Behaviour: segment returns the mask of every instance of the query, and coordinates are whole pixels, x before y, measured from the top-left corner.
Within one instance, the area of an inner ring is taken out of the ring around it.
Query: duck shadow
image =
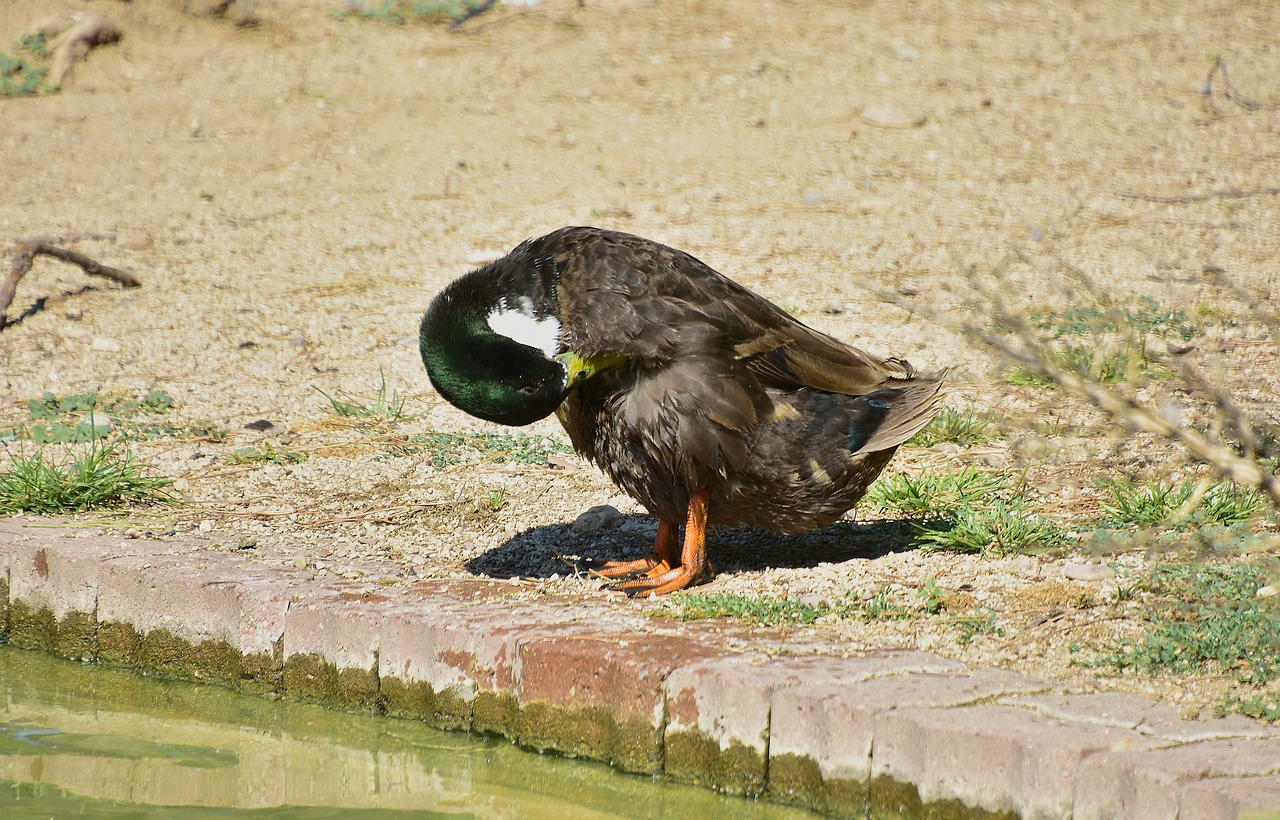
[[[919,547],[914,520],[843,521],[814,531],[781,536],[753,527],[732,528],[713,525],[708,532],[708,554],[717,572],[759,571],[770,568],[792,568],[813,567],[823,563],[840,563],[857,558],[870,559]],[[464,568],[476,575],[503,579],[515,577],[538,578],[585,572],[610,560],[630,560],[652,556],[658,520],[652,516],[628,515],[617,527],[580,533],[567,523],[540,526],[518,533],[504,543],[467,561]]]

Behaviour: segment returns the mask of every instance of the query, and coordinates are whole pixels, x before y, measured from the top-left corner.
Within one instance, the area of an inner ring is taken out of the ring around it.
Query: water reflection
[[[749,818],[795,817],[795,810],[714,795],[703,790],[619,774],[602,765],[528,754],[501,740],[438,732],[411,721],[342,714],[304,704],[238,695],[218,687],[154,681],[134,674],[86,666],[0,645],[0,817],[171,817],[372,818],[377,817],[578,818],[690,816]]]

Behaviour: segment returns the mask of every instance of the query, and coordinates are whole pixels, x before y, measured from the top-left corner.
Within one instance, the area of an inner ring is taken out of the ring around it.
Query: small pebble
[[[308,562],[307,557],[303,554],[297,554],[292,560],[292,566],[297,569],[305,569]]]
[[[204,520],[199,523],[198,528],[199,532],[203,533],[207,533],[211,532],[214,526],[214,522],[211,520]]]
[[[912,128],[921,126],[927,121],[927,115],[921,111],[903,109],[892,105],[881,104],[868,106],[862,110],[861,115],[863,120],[873,125],[894,128]]]
[[[92,350],[102,352],[118,352],[122,350],[122,346],[117,342],[107,337],[96,336],[91,339],[90,346]]]
[[[919,59],[921,55],[920,50],[898,39],[894,39],[891,44],[896,58],[905,61],[913,61]]]
[[[1086,581],[1100,581],[1115,577],[1116,573],[1114,569],[1104,564],[1069,564],[1064,567],[1063,572],[1066,577],[1073,580]]]
[[[153,239],[150,234],[143,232],[131,232],[122,234],[119,236],[117,241],[119,245],[132,250],[141,250],[153,245]]]
[[[621,522],[621,514],[616,508],[610,505],[597,505],[589,509],[577,517],[571,526],[574,531],[580,533],[592,532],[615,527]]]
[[[1261,598],[1268,598],[1276,595],[1278,591],[1279,591],[1275,585],[1268,584],[1258,589],[1256,593],[1256,597]]]
[[[635,517],[625,519],[621,522],[618,528],[620,532],[632,534],[637,534],[650,537],[655,537],[657,532],[657,524],[651,520]]]

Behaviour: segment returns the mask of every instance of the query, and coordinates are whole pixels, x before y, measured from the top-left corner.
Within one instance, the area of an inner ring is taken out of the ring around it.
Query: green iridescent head
[[[447,401],[473,416],[508,425],[526,425],[550,415],[561,404],[569,389],[569,367],[562,358],[561,326],[553,305],[539,305],[527,296],[513,296],[505,292],[495,266],[486,266],[455,281],[437,296],[423,318],[420,330],[420,351],[432,384]]]

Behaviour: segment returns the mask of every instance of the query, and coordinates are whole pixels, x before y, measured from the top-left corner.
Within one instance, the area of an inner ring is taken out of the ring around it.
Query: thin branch
[[[489,10],[496,4],[496,0],[485,0],[477,5],[466,10],[451,21],[448,27],[450,31],[455,31],[469,20],[482,14]]]
[[[994,333],[978,332],[977,336],[985,343],[1019,364],[1052,380],[1069,392],[1087,399],[1110,416],[1136,429],[1161,435],[1179,442],[1198,458],[1239,484],[1256,488],[1270,496],[1274,504],[1280,507],[1280,478],[1265,471],[1257,461],[1240,457],[1228,447],[1210,441],[1196,432],[1157,415],[1130,398],[1060,367],[1036,353],[1033,346],[1030,350],[1015,347]],[[1024,340],[1033,345],[1035,340]]]
[[[1245,198],[1253,196],[1280,195],[1280,187],[1270,187],[1250,190],[1232,189],[1224,189],[1201,194],[1173,195],[1151,195],[1134,192],[1121,192],[1117,195],[1122,198],[1161,203],[1168,203],[1172,204],[1205,201],[1218,198]]]
[[[86,274],[105,277],[118,282],[125,287],[140,287],[142,282],[129,272],[102,264],[83,254],[51,244],[48,237],[34,237],[17,241],[18,252],[14,258],[8,275],[0,284],[0,330],[6,325],[5,312],[15,298],[17,282],[31,269],[36,256],[47,255],[80,266]],[[98,238],[105,235],[93,234],[82,237]],[[68,238],[74,241],[83,235],[73,235]]]
[[[1280,104],[1264,104],[1246,98],[1238,92],[1230,82],[1225,61],[1220,57],[1215,57],[1204,86],[1202,93],[1207,97],[1212,97],[1214,90],[1214,80],[1215,74],[1221,74],[1224,98],[1237,104],[1249,111],[1266,110],[1274,110],[1280,108]]]
[[[121,30],[103,15],[89,12],[70,12],[53,18],[27,33],[41,35],[46,40],[46,48],[52,53],[52,62],[49,75],[49,84],[55,88],[61,87],[77,61],[83,60],[92,48],[117,41],[122,37]]]

